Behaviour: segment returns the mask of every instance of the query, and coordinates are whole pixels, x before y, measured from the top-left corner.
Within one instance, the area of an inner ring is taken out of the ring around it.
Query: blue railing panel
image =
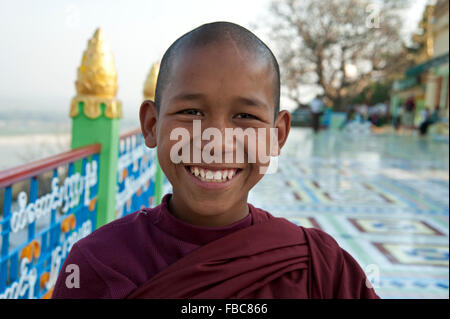
[[[117,182],[116,207],[116,219],[136,211],[144,207],[151,207],[155,206],[155,194],[156,158],[156,150],[146,147],[144,139],[141,133],[137,133],[120,139],[118,165],[117,173],[118,175]]]
[[[23,181],[18,181],[4,188],[2,214],[0,218],[1,233],[0,266],[0,299],[6,298],[11,299],[46,298],[50,297],[60,269],[72,246],[75,242],[91,233],[96,228],[96,202],[98,186],[99,156],[98,152],[81,158],[77,158],[67,164],[63,164],[57,168],[52,168],[47,171],[51,176],[50,181],[38,178],[47,172],[29,178],[29,188],[23,187]],[[39,196],[40,183],[50,183],[50,191]],[[16,195],[12,190],[21,183],[22,187]],[[68,173],[61,176],[58,172],[58,168]]]

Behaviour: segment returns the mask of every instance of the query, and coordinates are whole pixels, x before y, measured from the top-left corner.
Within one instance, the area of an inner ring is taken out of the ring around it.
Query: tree
[[[390,93],[392,85],[392,82],[375,82],[370,84],[361,90],[361,92],[352,98],[351,103],[356,104],[361,104],[363,103],[372,106],[378,103],[383,103],[389,100]]]
[[[316,89],[324,94],[326,100],[338,110],[343,110],[353,97],[369,84],[382,78],[386,75],[406,68],[404,55],[407,53],[400,34],[402,22],[397,9],[404,1],[378,0],[377,5],[367,0],[274,0],[271,5],[274,22],[269,25],[271,38],[275,44],[281,71],[282,83],[286,96],[299,105],[301,89],[307,88]]]

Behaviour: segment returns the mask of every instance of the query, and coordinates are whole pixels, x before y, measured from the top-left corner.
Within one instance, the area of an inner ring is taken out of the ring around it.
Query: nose
[[[215,162],[221,160],[223,164],[226,158],[229,158],[230,155],[234,154],[236,146],[233,140],[229,141],[225,138],[227,129],[232,129],[232,125],[229,120],[222,116],[214,116],[197,122],[199,123],[194,123],[194,143],[193,148],[208,153],[215,158]],[[220,155],[215,153],[220,150]],[[201,130],[199,127],[201,124]]]

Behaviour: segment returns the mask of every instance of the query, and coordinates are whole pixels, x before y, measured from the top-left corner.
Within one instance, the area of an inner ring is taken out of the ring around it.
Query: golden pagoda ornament
[[[117,80],[117,73],[115,67],[113,56],[109,48],[104,39],[101,29],[98,28],[88,43],[87,49],[84,51],[80,67],[78,68],[77,79],[75,83],[77,94],[72,100],[70,115],[72,117],[78,117],[80,101],[84,104],[84,113],[88,118],[95,119],[102,114],[101,105],[105,105],[104,115],[109,118],[118,118],[122,116],[121,103],[115,97],[118,89]]]
[[[150,71],[144,84],[144,88],[143,93],[145,99],[148,99],[154,101],[155,97],[155,93],[157,80],[160,67],[160,63],[159,62],[155,62],[152,66]]]

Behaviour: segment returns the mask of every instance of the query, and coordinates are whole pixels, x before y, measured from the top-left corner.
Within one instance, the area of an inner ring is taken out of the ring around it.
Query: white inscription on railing
[[[84,201],[84,206],[88,206],[90,202],[90,188],[97,184],[97,175],[98,165],[96,160],[86,164],[86,172],[85,176],[81,176],[81,174],[77,172],[65,179],[61,188],[57,177],[53,178],[51,184],[52,191],[40,197],[33,203],[28,203],[27,192],[20,192],[18,196],[18,203],[19,209],[13,212],[11,218],[10,223],[12,232],[16,232],[39,219],[50,214],[52,210],[62,207],[62,212],[65,213],[70,209],[78,205],[84,189],[85,192]]]
[[[36,298],[34,290],[37,278],[37,269],[34,267],[30,267],[30,261],[26,258],[22,258],[20,265],[20,277],[14,282],[0,295],[0,299],[16,299],[21,298],[34,299]],[[73,245],[79,240],[85,237],[92,232],[92,224],[90,220],[87,220],[81,225],[79,229],[72,232],[69,237],[54,249],[52,250],[51,257],[51,267],[49,279],[45,285],[47,291],[55,285],[63,259],[65,259]]]
[[[148,165],[150,160],[156,157],[156,153],[154,149],[150,149],[143,144],[138,145],[128,152],[120,156],[118,160],[118,183],[124,183],[124,189],[119,192],[119,186],[117,186],[116,199],[116,209],[121,210],[123,206],[128,202],[141,186],[145,192],[145,186],[156,173],[156,162],[152,161],[150,166]],[[127,168],[133,163],[132,171],[135,172],[139,170],[139,175],[136,180],[130,173],[123,180],[123,170]],[[139,159],[141,159],[140,166],[139,163]]]

